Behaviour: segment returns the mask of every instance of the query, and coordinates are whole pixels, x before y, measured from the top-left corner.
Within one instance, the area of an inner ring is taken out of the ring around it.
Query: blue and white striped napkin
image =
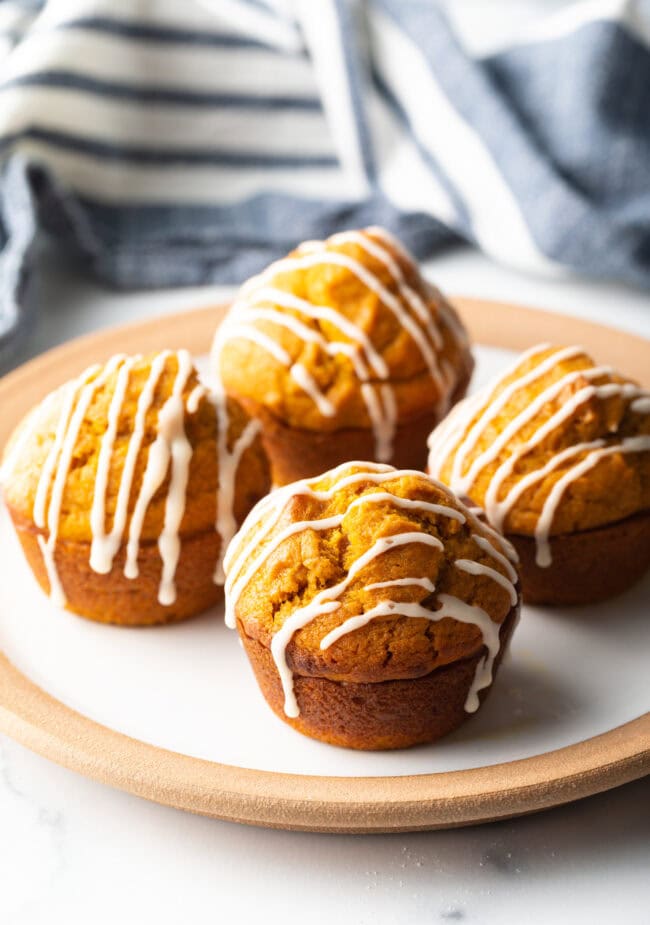
[[[239,281],[304,238],[320,237],[340,228],[375,223],[387,226],[421,257],[459,238],[474,244],[495,259],[527,270],[555,273],[566,267],[646,285],[650,283],[650,0],[593,0],[571,4],[539,28],[489,57],[471,56],[462,46],[435,0],[53,0],[44,4],[0,2],[0,246],[0,346],[14,336],[24,315],[21,298],[38,229],[51,232],[66,249],[82,256],[99,276],[121,287]]]

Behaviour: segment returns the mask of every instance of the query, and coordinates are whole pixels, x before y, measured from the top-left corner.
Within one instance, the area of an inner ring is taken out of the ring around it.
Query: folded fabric
[[[5,2],[0,5],[0,209],[0,351],[8,346],[26,320],[22,294],[29,275],[37,232],[44,229],[112,285],[138,287],[239,281],[304,238],[321,237],[337,229],[377,222],[396,232],[421,258],[458,239],[473,243],[495,259],[533,272],[556,273],[568,268],[648,286],[650,272],[650,0],[596,0],[570,5],[548,23],[489,57],[473,57],[462,46],[435,0],[53,0],[44,4]]]

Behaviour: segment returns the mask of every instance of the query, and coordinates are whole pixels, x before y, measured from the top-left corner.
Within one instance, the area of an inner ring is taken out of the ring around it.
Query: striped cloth
[[[8,347],[26,318],[23,302],[38,231],[45,229],[104,279],[118,286],[158,286],[239,281],[304,238],[322,237],[336,229],[373,223],[387,226],[421,257],[462,238],[496,259],[533,272],[558,273],[566,267],[646,285],[650,282],[650,0],[592,0],[570,5],[537,29],[487,57],[467,53],[435,0],[51,0],[45,4],[0,2],[0,154],[3,163],[0,184],[0,346]]]

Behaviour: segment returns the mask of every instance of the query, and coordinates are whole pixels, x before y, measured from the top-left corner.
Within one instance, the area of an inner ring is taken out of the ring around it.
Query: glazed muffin
[[[262,422],[264,444],[271,460],[274,483],[278,485],[317,474],[350,459],[370,459],[406,467],[425,468],[427,434],[465,392],[473,366],[466,333],[450,303],[422,277],[412,257],[386,231],[377,228],[336,234],[325,241],[307,242],[243,286],[213,341],[212,369],[228,393],[241,402],[251,416]]]
[[[358,749],[390,749],[434,741],[455,728],[477,709],[490,687],[520,610],[515,555],[508,542],[478,520],[448,489],[421,472],[397,470],[388,465],[350,462],[313,480],[300,481],[276,490],[254,508],[226,553],[226,623],[237,628],[262,691],[273,711],[298,731],[326,742]]]
[[[597,366],[581,347],[556,347],[541,344],[524,353],[501,377],[460,404],[430,436],[429,472],[462,495],[469,496],[484,508],[489,524],[506,534],[520,555],[523,599],[531,603],[576,604],[597,601],[624,590],[650,566],[650,393],[607,366]]]
[[[22,421],[7,446],[1,473],[3,494],[26,557],[40,585],[56,604],[93,620],[130,625],[143,625],[183,619],[206,609],[222,595],[221,553],[250,508],[269,489],[270,471],[258,434],[259,428],[235,402],[209,394],[198,378],[187,351],[166,351],[150,357],[116,355],[103,366],[95,365],[51,394]]]

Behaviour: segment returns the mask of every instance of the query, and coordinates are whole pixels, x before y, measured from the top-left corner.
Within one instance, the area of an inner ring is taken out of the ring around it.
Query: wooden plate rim
[[[125,736],[76,712],[35,685],[0,652],[0,730],[37,753],[89,777],[153,801],[192,812],[243,823],[296,830],[358,833],[436,829],[495,820],[540,810],[609,789],[650,773],[650,712],[590,739],[532,757],[474,769],[397,777],[336,777],[301,775],[248,769],[186,756]],[[5,441],[13,425],[39,397],[89,363],[104,360],[117,350],[160,350],[166,346],[185,347],[195,353],[206,352],[214,329],[226,309],[220,305],[151,319],[81,337],[45,353],[0,380],[0,407],[11,411],[0,420],[0,446]],[[560,343],[576,342],[648,385],[648,340],[618,330],[542,310],[483,300],[457,297],[455,301],[476,343],[521,350],[542,339]]]

